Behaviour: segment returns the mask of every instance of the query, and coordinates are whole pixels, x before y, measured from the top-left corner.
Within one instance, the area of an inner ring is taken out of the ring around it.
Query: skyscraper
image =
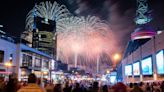
[[[43,19],[45,18],[35,17],[36,28],[33,29],[33,34],[32,43],[32,47],[37,49],[52,56],[54,56],[55,48],[54,50],[56,42],[55,40],[57,39],[53,39],[54,35],[53,32],[55,31],[55,27],[56,25],[55,21],[49,20]]]

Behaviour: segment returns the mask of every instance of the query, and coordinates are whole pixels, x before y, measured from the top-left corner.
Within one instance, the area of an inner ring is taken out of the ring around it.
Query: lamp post
[[[10,62],[5,62],[4,66],[6,67],[6,71],[9,72],[8,69],[8,68],[12,67],[12,63]],[[9,78],[9,74],[8,72],[8,76]]]

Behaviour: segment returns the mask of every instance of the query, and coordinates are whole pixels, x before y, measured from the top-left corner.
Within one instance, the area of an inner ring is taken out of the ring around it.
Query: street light
[[[106,70],[106,73],[109,74],[110,72],[110,70]]]
[[[119,53],[115,53],[117,54],[114,54],[112,58],[114,62],[114,67],[116,67],[116,65],[121,58],[121,55]]]
[[[116,54],[115,53],[113,57],[114,61],[117,61],[121,59],[121,55],[117,53]]]
[[[4,66],[8,68],[12,67],[12,63],[11,62],[7,62],[3,65],[6,65]]]
[[[12,67],[12,62],[5,62],[4,65],[6,68],[7,73],[9,74],[8,69],[8,68]],[[9,77],[9,76],[8,75],[8,77]]]

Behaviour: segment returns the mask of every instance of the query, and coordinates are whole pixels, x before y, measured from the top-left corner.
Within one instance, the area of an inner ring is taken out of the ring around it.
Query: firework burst
[[[44,18],[46,23],[49,19],[50,20],[58,22],[60,19],[65,18],[69,16],[70,16],[70,14],[68,10],[64,5],[60,5],[56,2],[52,3],[49,1],[45,1],[47,2],[41,2],[40,4],[36,5],[35,6],[27,15],[26,21],[26,25],[25,29],[28,31],[32,31],[33,30],[34,20],[34,16],[41,17],[39,18]]]
[[[114,36],[111,31],[111,30],[107,24],[102,21],[98,18],[94,16],[89,16],[87,17],[75,17],[65,18],[61,20],[58,23],[56,27],[57,27],[57,40],[58,38],[57,45],[57,55],[59,59],[68,63],[68,64],[71,63],[72,64],[74,60],[70,60],[70,58],[75,59],[72,57],[76,56],[78,65],[81,64],[88,65],[90,64],[95,65],[92,63],[96,62],[97,57],[100,57],[98,58],[102,59],[104,58],[104,54],[108,57],[108,61],[105,63],[111,63],[110,58],[111,55],[114,50],[114,46],[116,46],[116,44],[114,40]]]
[[[75,59],[77,61],[77,65],[88,66],[91,68],[95,68],[96,64],[97,58],[99,59],[101,64],[105,63],[106,64],[111,64],[111,59],[110,61],[111,56],[115,51],[115,47],[117,47],[117,46],[114,35],[109,27],[105,22],[94,16],[81,17],[77,17],[71,16],[70,15],[69,11],[62,4],[61,6],[55,2],[52,4],[53,3],[46,1],[48,2],[43,2],[38,5],[34,5],[36,6],[28,13],[26,21],[26,30],[28,31],[32,31],[33,29],[34,19],[34,15],[45,19],[45,21],[50,20],[56,21],[56,25],[57,41],[57,56],[60,60],[69,64],[74,64]]]

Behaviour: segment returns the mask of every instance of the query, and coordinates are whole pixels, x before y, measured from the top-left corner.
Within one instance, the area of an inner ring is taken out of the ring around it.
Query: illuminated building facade
[[[15,66],[16,64],[15,60],[16,62],[16,48],[14,39],[9,36],[4,32],[1,30],[0,31],[0,44],[1,42],[0,49],[0,76],[4,76],[12,73],[15,73],[16,72],[15,68],[16,70]],[[9,67],[4,64],[8,62],[12,63],[12,66]]]
[[[27,80],[27,76],[31,73],[35,73],[36,74],[38,78],[51,78],[50,70],[54,70],[55,64],[55,60],[53,60],[53,57],[47,54],[35,49],[30,47],[26,45],[16,41],[16,39],[12,38],[13,37],[7,35],[5,32],[1,31],[0,32],[0,44],[1,42],[0,49],[0,76],[6,77],[4,75],[15,74],[19,81],[22,80]],[[8,63],[9,61],[11,65],[10,66],[6,66],[7,61]]]
[[[55,49],[54,49],[55,47],[55,39],[53,39],[54,33],[53,35],[53,31],[56,31],[54,30],[55,28],[55,22],[50,20],[45,21],[45,20],[44,18],[36,17],[36,28],[34,28],[33,32],[32,47],[37,49],[38,50],[48,54],[52,56],[56,56],[54,55]]]
[[[121,60],[122,76],[122,81],[126,83],[135,82],[143,82],[160,81],[164,79],[163,74],[164,76],[164,41],[163,43],[164,37],[164,32],[161,33],[150,39],[139,41],[136,40],[132,42],[131,40],[128,45],[124,54],[124,58]]]
[[[37,74],[35,75],[39,78],[50,78],[50,73],[52,57],[47,54],[44,53],[35,49],[29,47],[23,44],[16,44],[16,49],[17,49],[16,53],[17,53],[16,61],[17,69],[16,73],[18,74],[18,79],[21,80],[26,80],[28,75],[31,73]]]

